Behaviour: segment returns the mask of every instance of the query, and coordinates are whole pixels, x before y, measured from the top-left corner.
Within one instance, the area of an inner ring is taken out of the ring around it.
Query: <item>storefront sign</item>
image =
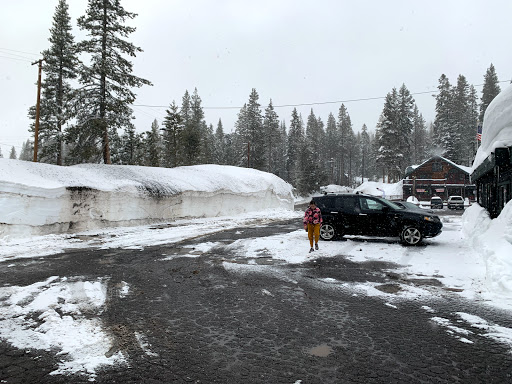
[[[439,188],[441,189],[435,189],[436,192],[444,192],[444,188]]]
[[[421,193],[422,192],[426,192],[425,189],[416,189],[416,191]]]

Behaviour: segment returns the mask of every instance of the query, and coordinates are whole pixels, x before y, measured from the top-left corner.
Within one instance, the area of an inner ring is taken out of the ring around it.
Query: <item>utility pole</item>
[[[33,162],[37,162],[38,144],[38,140],[40,112],[40,100],[41,86],[42,64],[43,59],[40,59],[40,60],[33,62],[32,65],[38,64],[38,86],[37,93],[36,116],[35,126],[34,139],[34,153]]]

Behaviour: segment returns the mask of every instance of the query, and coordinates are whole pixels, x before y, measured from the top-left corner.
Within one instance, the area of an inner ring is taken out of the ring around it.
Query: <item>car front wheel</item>
[[[336,231],[334,227],[330,224],[322,224],[320,230],[320,237],[324,240],[333,240],[336,235]]]
[[[408,226],[410,227],[406,227],[402,230],[400,238],[402,242],[407,245],[417,245],[422,239],[422,235],[419,229],[413,226]]]

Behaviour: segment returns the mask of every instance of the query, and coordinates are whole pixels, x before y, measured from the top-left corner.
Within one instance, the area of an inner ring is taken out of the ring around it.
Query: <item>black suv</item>
[[[320,230],[320,237],[324,240],[329,240],[346,235],[355,235],[391,237],[399,236],[403,243],[409,245],[417,245],[423,238],[436,236],[441,233],[442,225],[440,218],[429,212],[423,212],[399,206],[390,201],[378,197],[361,194],[330,194],[314,198],[316,204],[321,210],[323,218],[323,223]]]

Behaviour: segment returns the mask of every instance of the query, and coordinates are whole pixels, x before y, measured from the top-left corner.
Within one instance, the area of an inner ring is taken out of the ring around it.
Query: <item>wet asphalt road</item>
[[[300,265],[283,264],[264,257],[252,261],[260,266],[266,273],[242,273],[231,270],[248,262],[234,251],[220,246],[195,258],[186,257],[184,247],[209,241],[228,244],[237,239],[295,231],[301,222],[289,221],[268,226],[250,227],[202,237],[189,242],[138,250],[83,250],[31,260],[19,260],[0,264],[1,285],[27,285],[55,276],[82,277],[91,280],[108,276],[108,296],[105,310],[99,315],[115,341],[111,354],[121,350],[129,359],[129,366],[110,367],[97,373],[97,383],[401,383],[512,383],[512,349],[483,336],[483,331],[462,323],[456,325],[472,332],[463,336],[473,344],[462,342],[431,320],[434,315],[458,322],[456,312],[470,313],[512,329],[512,320],[509,314],[466,301],[446,290],[436,280],[416,282],[440,290],[438,296],[395,303],[396,308],[387,305],[382,298],[364,296],[342,288],[340,282],[375,282],[384,291],[393,293],[403,284],[413,284],[385,271],[391,266],[381,262],[353,263],[340,255],[327,259],[319,259]],[[21,351],[0,340],[0,383],[88,383],[88,376],[48,375],[57,367],[58,359],[54,353],[39,350]],[[130,294],[124,298],[120,293],[122,281],[130,285]],[[135,334],[143,334],[147,342],[144,350],[136,339]],[[430,306],[436,314],[427,312],[422,306]]]

